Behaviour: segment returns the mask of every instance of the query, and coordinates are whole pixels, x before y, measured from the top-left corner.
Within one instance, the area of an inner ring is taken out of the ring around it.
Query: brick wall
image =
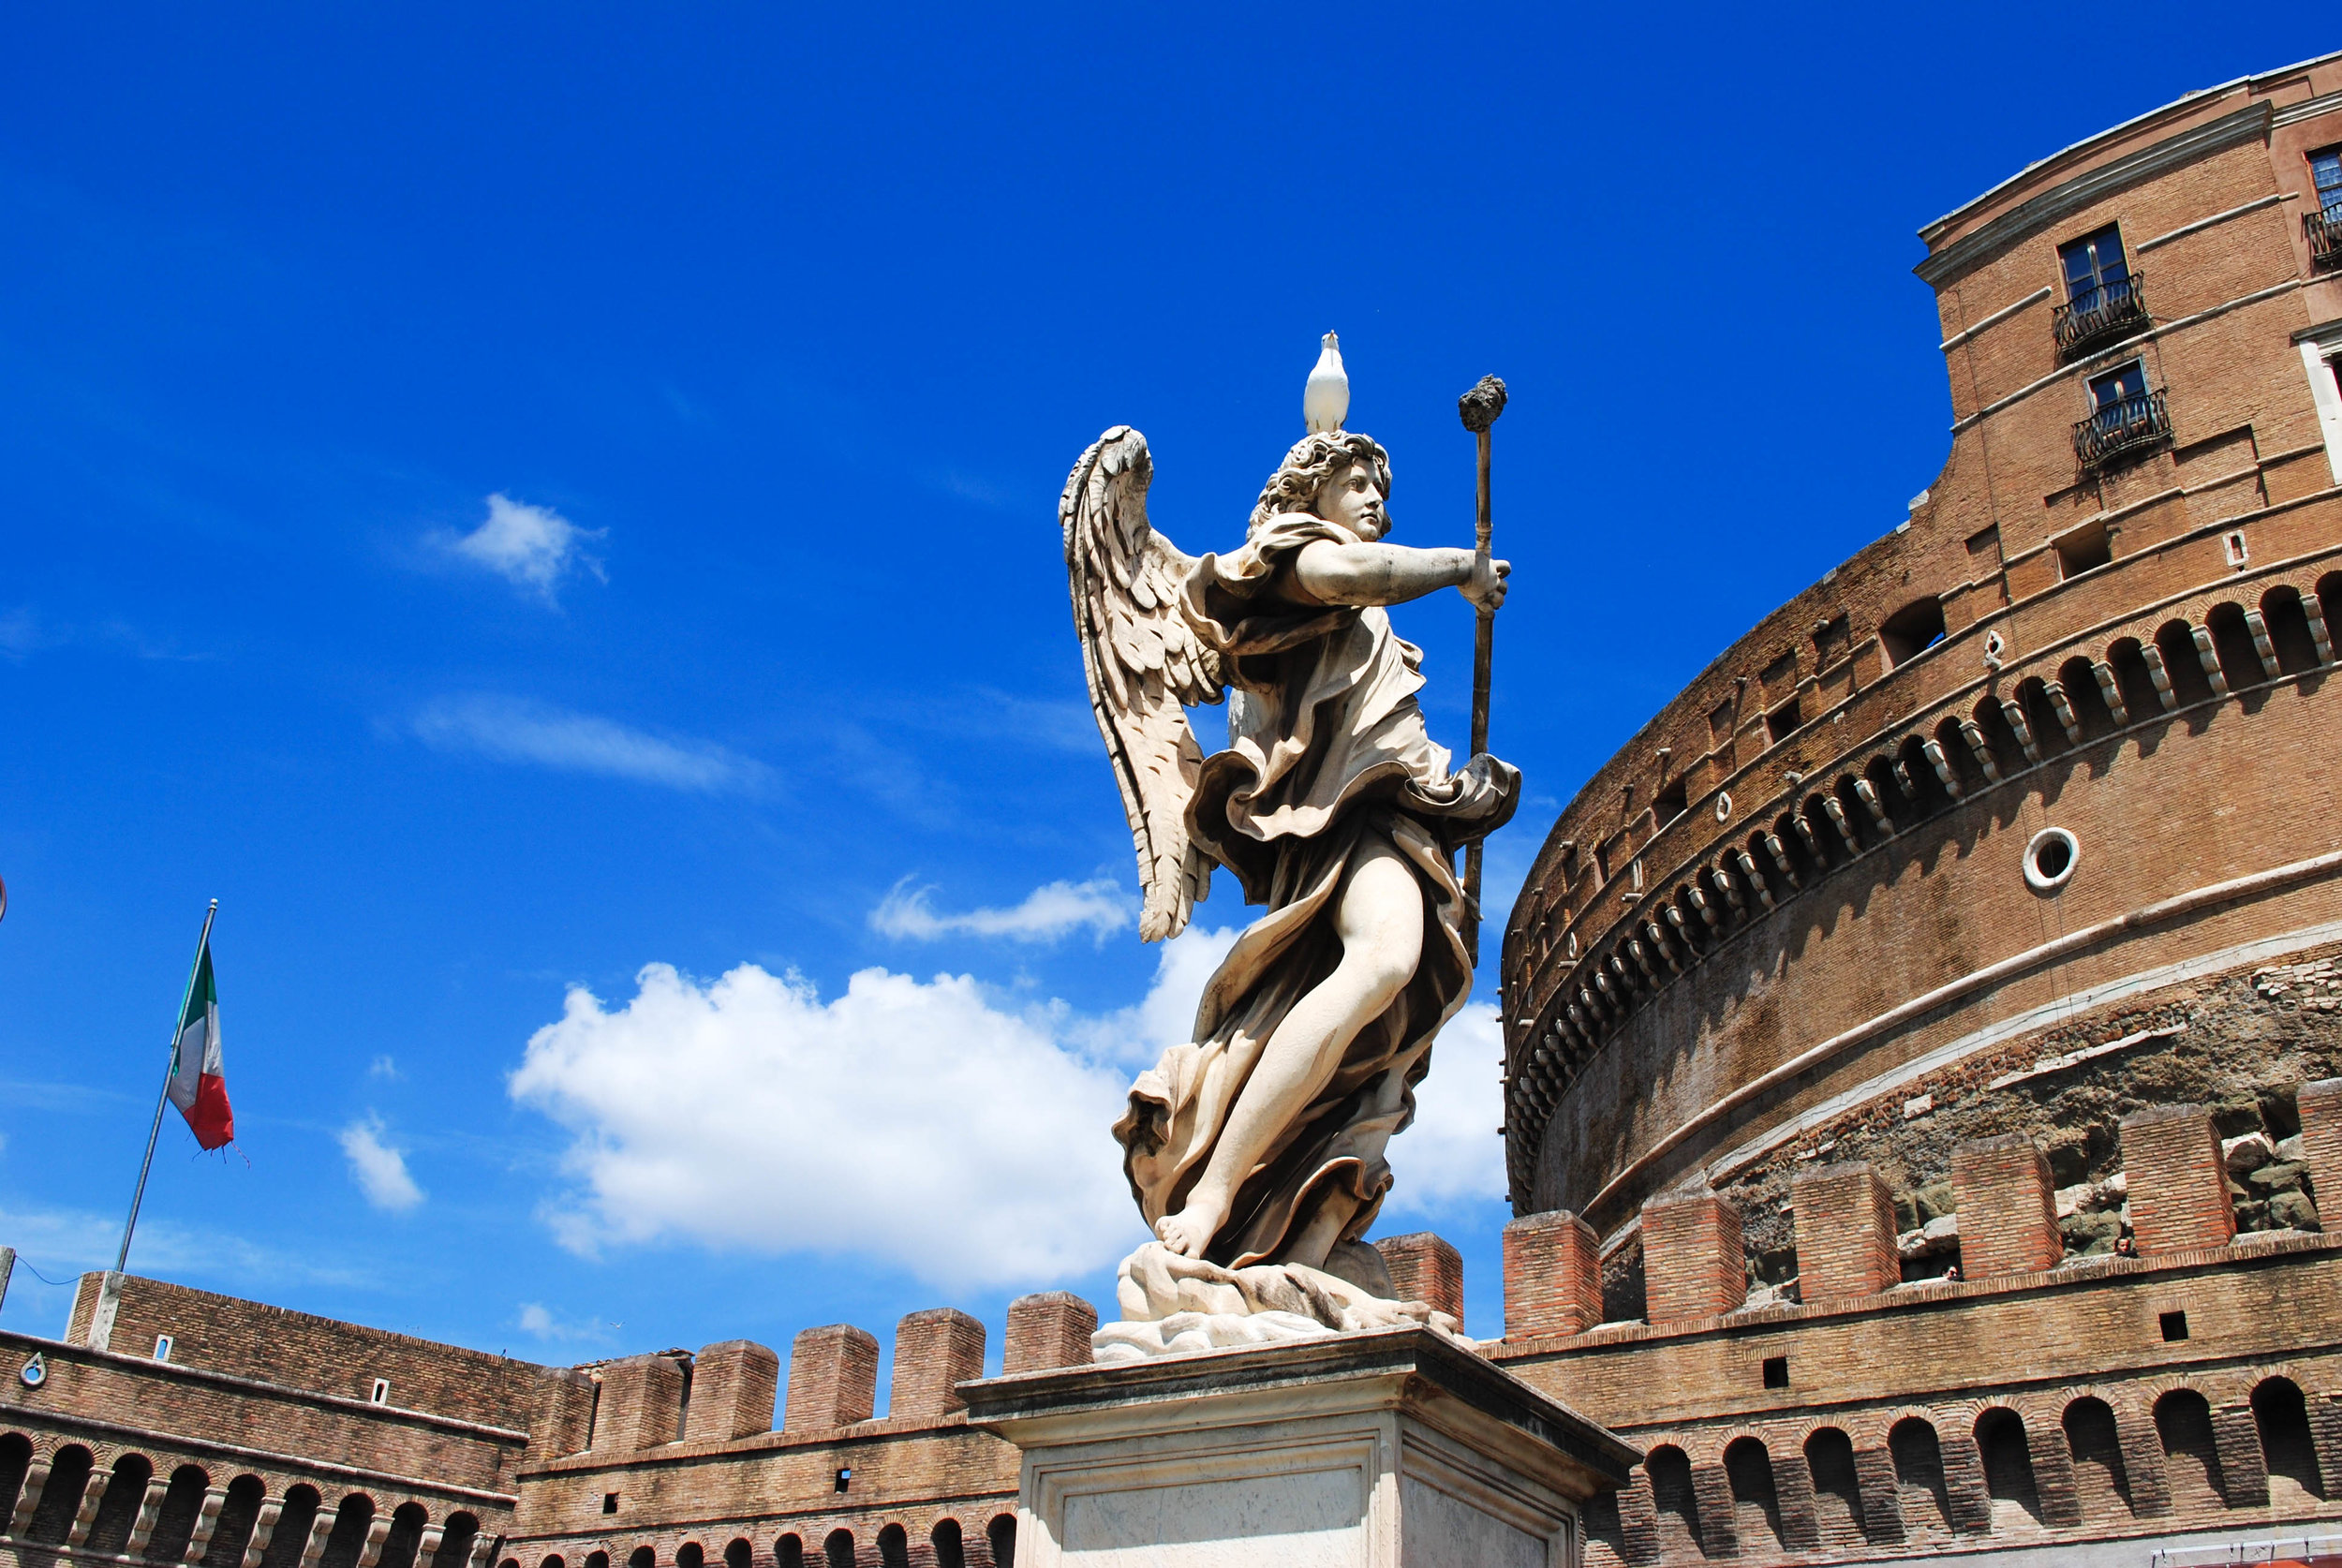
[[[890,1416],[936,1417],[965,1407],[956,1384],[983,1376],[986,1343],[985,1325],[968,1314],[950,1309],[935,1309],[907,1314],[897,1324],[890,1401]]]
[[[1089,1364],[1091,1353],[1090,1338],[1098,1324],[1097,1310],[1088,1301],[1069,1292],[1057,1291],[1025,1295],[1011,1303],[1004,1337],[1003,1374]]]
[[[1394,1300],[1422,1301],[1462,1323],[1464,1315],[1463,1267],[1460,1251],[1436,1235],[1427,1232],[1385,1238],[1372,1243],[1391,1272]]]
[[[1804,1301],[1816,1302],[1860,1297],[1886,1290],[1900,1280],[1893,1206],[1885,1183],[1871,1165],[1858,1161],[1825,1166],[1797,1178],[1792,1189],[1800,1292]]]
[[[1954,1150],[1952,1165],[1960,1235],[1961,1267],[1967,1279],[1979,1280],[2051,1268],[2064,1256],[2064,1243],[2057,1225],[2047,1158],[2028,1134],[2012,1134],[1964,1143]]]
[[[1713,1192],[1698,1192],[1651,1201],[1642,1210],[1642,1234],[1648,1319],[1655,1323],[1703,1318],[1729,1311],[1745,1298],[1745,1271],[1740,1214]]]
[[[2151,1254],[2225,1245],[2236,1233],[2218,1138],[2201,1106],[2154,1107],[2123,1118],[2121,1135],[2131,1225],[2140,1252]]]
[[[785,1429],[792,1432],[816,1431],[868,1420],[873,1413],[879,1348],[874,1337],[851,1324],[833,1324],[803,1330],[793,1339],[788,1376]]]
[[[1505,1338],[1516,1340],[1532,1337],[1576,1334],[1597,1324],[1603,1318],[1601,1269],[1593,1229],[1572,1213],[1554,1212],[1523,1216],[1506,1224],[1502,1241],[1505,1279]]]

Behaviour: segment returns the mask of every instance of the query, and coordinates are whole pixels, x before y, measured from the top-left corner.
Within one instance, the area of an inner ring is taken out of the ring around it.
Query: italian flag
[[[201,1148],[217,1149],[234,1138],[232,1114],[225,1087],[218,1009],[212,957],[206,936],[199,956],[177,1033],[169,1098],[181,1112]]]

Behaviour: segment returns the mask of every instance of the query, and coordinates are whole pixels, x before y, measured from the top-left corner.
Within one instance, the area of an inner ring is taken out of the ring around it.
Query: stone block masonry
[[[1505,1337],[1509,1339],[1574,1335],[1596,1325],[1603,1318],[1601,1267],[1593,1229],[1572,1213],[1557,1211],[1517,1218],[1505,1227],[1503,1244],[1505,1280]]]
[[[2029,1135],[2019,1133],[1966,1142],[1954,1150],[1952,1179],[1959,1220],[1962,1270],[1971,1280],[2038,1271],[2053,1266],[2064,1255],[2047,1158]]]
[[[2218,1136],[2202,1106],[2157,1106],[2122,1118],[2120,1133],[2132,1230],[2140,1253],[2149,1255],[2226,1246],[2235,1235],[2235,1222]]]
[[[1742,1305],[1747,1291],[1740,1211],[1713,1193],[1703,1191],[1653,1200],[1642,1207],[1642,1222],[1648,1318],[1654,1324],[1691,1320],[1724,1314]]]
[[[1883,1178],[1866,1162],[1846,1162],[1819,1169],[1795,1178],[1792,1197],[1801,1295],[1806,1303],[1856,1298],[1887,1290],[1900,1280],[1892,1200]]]

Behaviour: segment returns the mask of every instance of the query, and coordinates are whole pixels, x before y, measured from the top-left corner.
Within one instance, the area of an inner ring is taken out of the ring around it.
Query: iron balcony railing
[[[2302,220],[2305,237],[2311,254],[2313,269],[2322,271],[2342,267],[2342,202],[2324,207],[2322,211],[2305,214]]]
[[[2164,390],[2158,389],[2112,401],[2074,426],[2073,444],[2077,459],[2085,469],[2102,468],[2124,457],[2161,444],[2172,437]]]
[[[2053,333],[2061,358],[2072,359],[2143,329],[2150,323],[2142,290],[2142,275],[2136,273],[2077,291],[2067,303],[2054,307]]]

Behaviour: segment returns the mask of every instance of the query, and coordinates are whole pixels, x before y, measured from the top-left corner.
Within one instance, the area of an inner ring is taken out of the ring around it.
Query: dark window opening
[[[1683,814],[1687,806],[1687,792],[1685,779],[1680,776],[1661,787],[1653,798],[1654,827],[1663,827]]]
[[[2311,154],[2309,158],[2317,199],[2321,211],[2332,215],[2342,216],[2342,145]]]
[[[834,1492],[842,1494],[849,1491],[852,1472],[851,1467],[840,1467],[835,1472],[834,1484]]]
[[[2118,226],[2111,226],[2059,247],[2070,303],[2078,303],[2097,291],[2128,279],[2129,272],[2121,243]]]
[[[615,1492],[602,1494],[601,1512],[605,1515],[615,1515],[619,1510],[619,1494]]]
[[[1784,1389],[1789,1386],[1788,1361],[1786,1355],[1764,1358],[1762,1365],[1763,1386],[1769,1389]]]
[[[1016,1523],[1014,1515],[1001,1515],[994,1517],[987,1526],[986,1532],[997,1568],[1014,1568],[1016,1541]]]
[[[2185,1341],[2190,1338],[2186,1312],[2182,1310],[2162,1312],[2159,1316],[2159,1324],[2162,1339],[2166,1341]]]
[[[1941,599],[1931,595],[1905,605],[1880,623],[1879,635],[1890,667],[1899,665],[1941,640],[1947,632]]]
[[[2095,569],[2110,564],[2112,559],[2110,535],[2102,523],[2059,538],[2053,547],[2059,563],[2061,579],[2071,579]]]
[[[2088,381],[2092,413],[2074,427],[2076,457],[2086,468],[2103,466],[2125,454],[2157,445],[2170,439],[2171,430],[2163,392],[2148,388],[2142,362],[2135,360]]]
[[[1767,713],[1765,722],[1769,743],[1777,744],[1786,739],[1802,725],[1801,708],[1798,699],[1792,698],[1789,702]]]
[[[2073,358],[2146,327],[2147,318],[2140,289],[2141,278],[2128,268],[2117,227],[2111,226],[2059,248],[2068,300],[2053,312],[2053,334],[2061,353]]]

